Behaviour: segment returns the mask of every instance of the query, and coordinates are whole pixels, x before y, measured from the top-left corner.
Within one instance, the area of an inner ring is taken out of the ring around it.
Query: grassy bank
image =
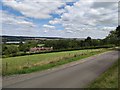
[[[99,77],[92,83],[87,87],[90,88],[118,88],[118,62],[115,63],[115,64],[104,73]]]
[[[52,53],[43,54],[31,55],[23,56],[13,57],[7,58],[3,58],[3,63],[2,61],[3,67],[3,71],[2,73],[5,77],[5,75],[20,74],[30,73],[35,71],[39,71],[47,69],[60,65],[70,62],[82,59],[93,55],[101,53],[106,51],[106,49],[91,49],[87,50],[83,50],[69,51],[62,52]]]

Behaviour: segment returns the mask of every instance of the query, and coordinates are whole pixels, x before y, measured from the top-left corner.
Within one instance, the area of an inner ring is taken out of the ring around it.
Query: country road
[[[40,72],[30,73],[32,74],[21,75],[10,77],[3,78],[3,88],[84,88],[92,81],[96,79],[99,75],[105,71],[116,61],[117,61],[119,55],[119,51],[109,51],[102,54],[97,55],[81,60],[77,61],[64,65],[60,66],[56,68],[51,69],[53,70],[48,70]]]

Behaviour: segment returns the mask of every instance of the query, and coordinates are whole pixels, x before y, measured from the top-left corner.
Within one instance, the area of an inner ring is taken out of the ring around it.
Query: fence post
[[[6,66],[5,64],[6,68],[5,72],[7,72],[8,68],[8,63],[6,61]]]

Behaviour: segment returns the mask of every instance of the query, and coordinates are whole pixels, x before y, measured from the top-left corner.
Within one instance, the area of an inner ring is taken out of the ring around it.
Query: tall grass
[[[7,58],[3,58],[3,63],[2,61],[3,66],[3,70],[2,74],[5,75],[20,74],[27,73],[31,73],[31,72],[43,70],[53,67],[64,64],[70,62],[82,59],[83,58],[88,57],[92,55],[93,55],[106,51],[105,49],[93,49],[89,50],[85,50],[69,51],[61,52],[53,53],[41,54],[33,55],[23,56],[13,57]]]
[[[118,62],[115,63],[115,64],[104,73],[93,82],[87,87],[91,88],[117,88],[114,90],[117,90],[118,86]]]

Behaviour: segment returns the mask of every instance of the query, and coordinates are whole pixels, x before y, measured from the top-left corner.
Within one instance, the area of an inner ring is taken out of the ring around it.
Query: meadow
[[[39,71],[51,68],[52,67],[53,67],[64,64],[70,62],[82,59],[93,55],[101,53],[107,51],[107,49],[89,49],[85,50],[80,50],[72,51],[68,51],[53,53],[37,54],[33,55],[21,56],[15,57],[3,58],[2,61],[2,71],[3,69],[2,74],[3,76],[17,74],[21,74],[30,73],[35,71]]]

